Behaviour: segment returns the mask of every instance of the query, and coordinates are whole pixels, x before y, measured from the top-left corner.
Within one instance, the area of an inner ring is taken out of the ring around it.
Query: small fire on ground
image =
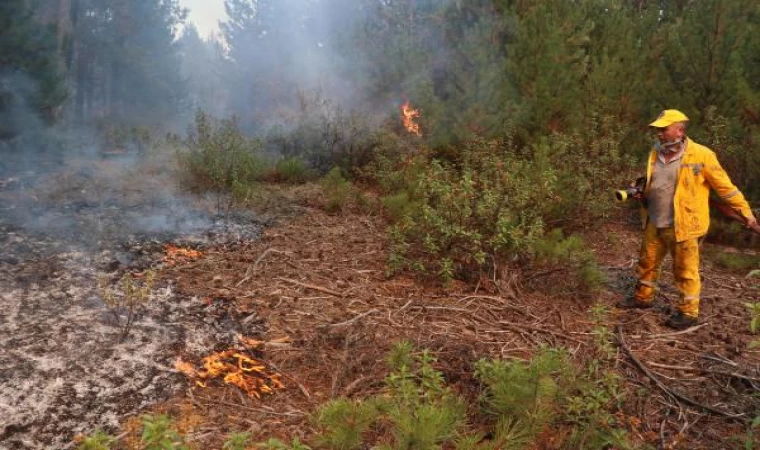
[[[261,361],[246,354],[242,351],[235,349],[230,349],[209,355],[202,359],[203,363],[201,368],[196,370],[192,364],[178,359],[175,364],[176,369],[195,381],[196,385],[205,388],[213,381],[220,380],[227,384],[236,386],[252,397],[260,398],[262,394],[272,394],[276,390],[284,388],[284,384],[281,381],[281,375],[267,368],[266,364]]]
[[[416,118],[420,116],[420,111],[411,107],[409,100],[406,100],[402,106],[401,104],[401,116],[404,126],[410,133],[414,133],[418,136],[422,135],[419,125],[415,121]]]
[[[166,266],[173,266],[182,261],[198,259],[204,254],[197,250],[179,247],[170,244],[164,246],[165,254],[163,261]]]

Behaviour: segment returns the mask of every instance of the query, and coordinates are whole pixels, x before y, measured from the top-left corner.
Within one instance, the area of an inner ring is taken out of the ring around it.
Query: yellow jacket
[[[686,138],[684,154],[681,159],[674,199],[674,219],[675,237],[678,242],[703,236],[707,233],[710,221],[709,212],[709,194],[711,187],[723,201],[746,218],[753,217],[750,207],[743,195],[733,183],[718,161],[714,152],[708,148]],[[653,148],[650,154],[648,162],[645,193],[649,190],[654,165],[659,152]]]

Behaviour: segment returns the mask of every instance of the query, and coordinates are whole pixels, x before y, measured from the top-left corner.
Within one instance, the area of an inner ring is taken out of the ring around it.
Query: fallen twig
[[[364,317],[374,313],[379,312],[380,311],[376,309],[372,309],[368,311],[367,311],[352,318],[343,322],[336,323],[332,324],[323,325],[320,327],[327,327],[325,326],[334,327],[348,325],[357,321]]]
[[[668,333],[659,334],[643,335],[636,335],[631,337],[640,338],[645,338],[649,339],[664,338],[680,335],[687,334],[698,330],[708,325],[709,325],[709,321],[704,323],[700,324],[680,331]]]
[[[366,380],[366,376],[360,376],[360,377],[356,379],[343,388],[343,396],[348,397],[356,388],[361,383]]]
[[[717,370],[694,367],[669,365],[650,362],[649,364],[653,367],[674,370],[679,370],[691,372],[697,372],[707,374],[721,375],[751,381],[760,382],[760,378],[758,378],[734,372]]]
[[[287,278],[279,277],[276,279],[287,282],[304,287],[310,289],[322,292],[338,297],[344,297],[344,293],[342,293],[320,286],[301,282]]]
[[[503,326],[507,327],[511,327],[521,332],[532,331],[540,333],[544,333],[577,343],[582,344],[586,343],[582,341],[568,336],[566,334],[552,331],[541,328],[523,324],[515,324],[510,322],[502,321],[497,322]]]
[[[253,408],[240,404],[217,400],[202,396],[195,397],[206,402],[194,401],[204,406],[211,407],[219,405],[227,406],[248,411],[277,416],[296,417],[304,416],[307,414],[301,411],[284,413],[257,408]]]
[[[523,315],[532,316],[530,317],[539,318],[532,314],[525,308],[521,308],[511,304],[505,299],[501,297],[497,296],[472,295],[460,298],[459,297],[459,301],[464,301],[474,299],[478,299],[493,300],[499,302],[505,308],[519,313]]]
[[[247,281],[250,280],[253,274],[258,268],[259,263],[270,253],[285,253],[287,252],[280,251],[273,248],[269,248],[264,251],[254,263],[247,268],[244,278],[239,281],[235,286],[236,288],[238,287]]]
[[[622,331],[622,327],[618,325],[617,327],[618,342],[620,346],[636,366],[640,370],[655,383],[657,387],[669,396],[684,403],[711,413],[729,418],[736,419],[744,416],[744,414],[732,414],[710,406],[702,404],[691,398],[677,392],[669,388],[655,375],[635,356],[627,345]]]

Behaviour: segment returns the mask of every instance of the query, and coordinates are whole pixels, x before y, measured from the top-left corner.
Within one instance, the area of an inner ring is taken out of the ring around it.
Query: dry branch
[[[276,279],[283,281],[310,289],[318,291],[332,295],[338,297],[344,297],[345,294],[320,286],[301,282],[287,278],[279,277]]]
[[[519,332],[525,333],[527,331],[532,331],[547,334],[577,343],[583,345],[586,343],[584,342],[570,337],[563,333],[556,332],[529,325],[521,324],[515,324],[510,322],[502,321],[498,321],[499,324],[508,328],[513,328]]]
[[[732,414],[710,406],[702,404],[691,398],[677,392],[669,388],[655,375],[635,356],[627,345],[622,331],[622,327],[618,325],[617,328],[618,342],[620,346],[638,369],[640,370],[655,383],[655,385],[667,395],[686,404],[711,413],[733,419],[737,419],[744,416],[744,414]]]
[[[659,334],[643,335],[635,335],[630,337],[639,338],[655,339],[662,338],[666,338],[686,334],[696,331],[708,325],[709,325],[709,321],[704,323],[700,324],[680,331],[668,333]]]
[[[348,325],[357,321],[366,316],[379,312],[380,311],[376,309],[372,309],[343,322],[325,325],[321,325],[320,327],[335,327],[339,326]]]
[[[756,382],[760,382],[760,378],[758,378],[734,372],[717,370],[696,367],[682,366],[677,366],[650,362],[649,364],[654,367],[665,369],[686,371],[689,372],[697,372],[699,373],[726,376]]]

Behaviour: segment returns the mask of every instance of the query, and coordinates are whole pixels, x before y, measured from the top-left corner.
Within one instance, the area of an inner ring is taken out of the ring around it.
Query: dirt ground
[[[330,216],[313,203],[265,230],[260,240],[205,249],[201,258],[183,261],[160,272],[162,283],[171,283],[178,297],[197,298],[222,307],[247,338],[261,341],[254,354],[271,370],[279,373],[284,387],[260,398],[246,395],[237,387],[214,382],[203,388],[188,377],[186,390],[149,411],[170,414],[196,448],[217,449],[231,431],[248,431],[258,443],[275,436],[290,442],[294,436],[308,441],[315,431],[308,417],[324,402],[337,397],[362,398],[381,392],[386,374],[385,357],[393,343],[405,338],[434,352],[448,383],[463,396],[473,399],[479,389],[472,375],[474,362],[481,358],[529,358],[540,344],[566,347],[580,366],[594,349],[590,306],[603,305],[609,307],[609,326],[625,343],[617,346],[617,367],[627,394],[621,413],[627,420],[626,428],[635,445],[657,448],[712,449],[742,448],[748,422],[757,414],[760,351],[749,344],[757,337],[749,333],[750,312],[742,303],[760,301],[760,287],[742,273],[723,270],[704,260],[702,313],[699,326],[679,333],[662,326],[671,303],[677,297],[670,276],[664,275],[663,289],[653,310],[619,311],[612,305],[633,288],[633,271],[639,236],[633,220],[623,216],[586,235],[608,279],[605,288],[594,298],[580,298],[557,289],[540,289],[559,280],[538,274],[528,283],[508,274],[499,282],[483,279],[475,284],[455,283],[445,286],[412,273],[387,274],[388,245],[383,218],[354,212]],[[198,367],[204,355],[181,350],[177,357]],[[123,426],[128,434],[139,428],[136,416]],[[536,448],[553,448],[549,438]],[[722,250],[712,245],[710,252]]]

